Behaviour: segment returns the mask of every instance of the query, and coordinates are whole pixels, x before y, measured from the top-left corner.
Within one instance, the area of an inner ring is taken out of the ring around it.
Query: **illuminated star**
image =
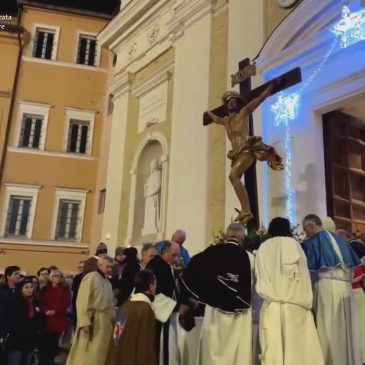
[[[364,11],[360,11],[352,14],[348,6],[343,6],[342,11],[342,19],[333,26],[331,30],[335,35],[341,37],[341,48],[345,48],[349,45],[365,39],[365,33],[363,29],[365,25],[365,15]]]
[[[285,97],[283,93],[279,93],[277,102],[272,105],[271,108],[275,115],[275,122],[276,126],[281,125],[279,124],[283,123],[287,124],[289,120],[294,120],[296,117],[296,109],[299,99],[299,94],[291,94]]]

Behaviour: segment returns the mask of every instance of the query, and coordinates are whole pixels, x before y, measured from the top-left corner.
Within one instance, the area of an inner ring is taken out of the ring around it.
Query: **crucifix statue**
[[[251,92],[248,98],[241,94],[235,91],[228,91],[223,94],[222,98],[223,106],[211,111],[205,112],[203,116],[204,121],[203,124],[206,125],[213,123],[224,126],[232,148],[228,153],[227,157],[231,160],[231,170],[229,175],[229,179],[239,200],[241,207],[235,221],[246,224],[253,219],[250,203],[246,188],[241,180],[244,173],[254,164],[256,160],[263,161],[267,161],[270,167],[275,170],[283,170],[284,168],[281,158],[274,148],[263,143],[260,136],[250,136],[249,123],[249,118],[253,112],[266,98],[274,93],[300,82],[300,69],[295,69],[281,76],[258,88]],[[251,76],[255,73],[255,69],[254,65],[249,65],[245,69],[241,69],[237,74],[232,76],[232,84],[237,83],[241,83]]]

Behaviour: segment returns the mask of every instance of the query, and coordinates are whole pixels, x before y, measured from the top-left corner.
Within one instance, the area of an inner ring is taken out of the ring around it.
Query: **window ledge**
[[[108,69],[103,68],[99,66],[92,66],[74,63],[67,62],[63,62],[50,59],[45,59],[34,57],[26,56],[22,56],[22,60],[24,61],[28,61],[38,63],[48,64],[51,65],[64,67],[82,69],[80,70],[85,70],[101,72],[108,73]]]
[[[0,237],[0,243],[3,244],[27,245],[31,246],[35,246],[58,247],[65,247],[83,249],[89,249],[89,245],[87,243],[83,243],[74,241],[70,241],[42,240],[35,240],[29,239],[22,237],[16,238],[4,237]]]
[[[98,160],[98,157],[96,156],[75,153],[61,152],[46,151],[32,148],[16,147],[7,147],[7,151],[11,152],[29,154],[34,154],[39,155],[56,157],[69,158],[87,160],[92,160],[90,161]]]

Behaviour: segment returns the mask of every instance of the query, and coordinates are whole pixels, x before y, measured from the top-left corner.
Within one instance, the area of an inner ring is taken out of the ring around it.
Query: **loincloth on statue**
[[[250,136],[246,141],[239,150],[235,152],[232,150],[228,151],[227,157],[232,160],[231,167],[240,156],[247,153],[251,153],[257,160],[262,161],[267,161],[269,167],[275,170],[283,170],[284,168],[282,159],[275,149],[274,147],[267,145],[262,142],[262,137],[258,136]]]

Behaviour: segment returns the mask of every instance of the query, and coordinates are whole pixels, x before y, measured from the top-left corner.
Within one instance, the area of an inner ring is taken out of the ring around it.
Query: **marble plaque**
[[[166,120],[167,108],[167,94],[168,82],[166,81],[144,94],[140,97],[139,112],[138,132],[141,132],[150,126],[164,121]]]

